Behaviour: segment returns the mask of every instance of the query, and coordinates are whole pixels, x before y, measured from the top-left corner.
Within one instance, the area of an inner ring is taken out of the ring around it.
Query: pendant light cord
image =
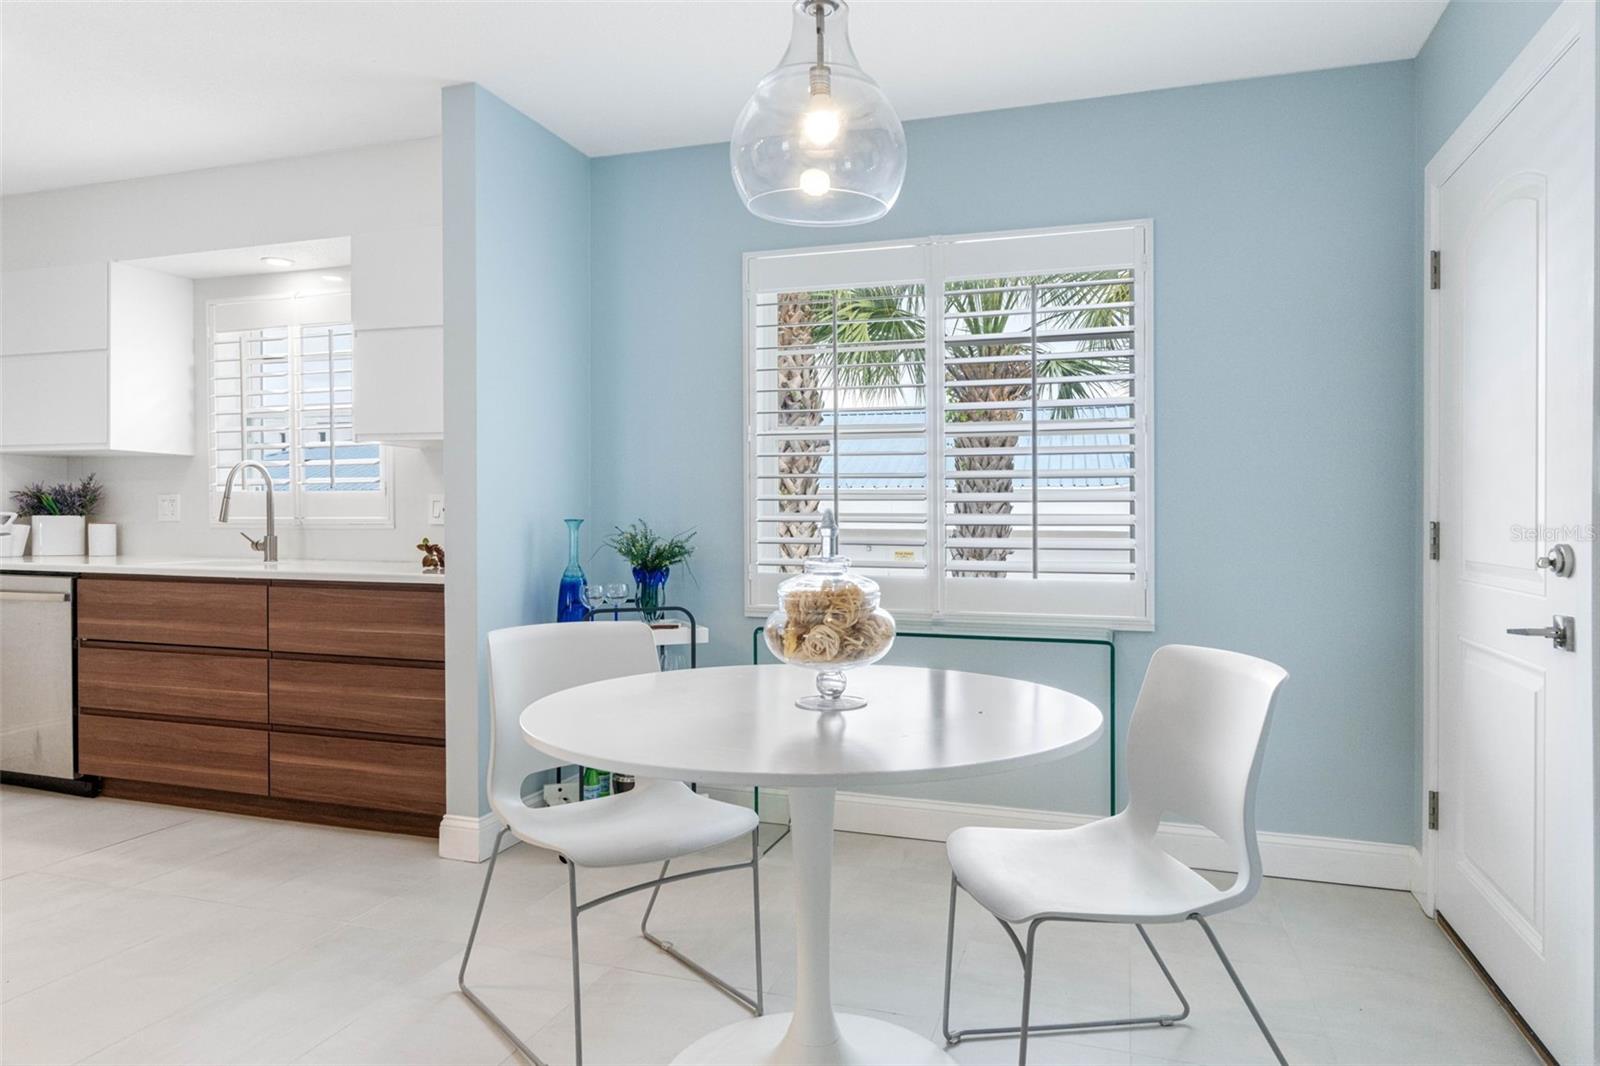
[[[827,94],[831,88],[831,73],[825,63],[825,20],[828,6],[825,0],[816,0],[813,5],[816,27],[816,61],[811,70],[810,79],[810,91],[813,96]]]

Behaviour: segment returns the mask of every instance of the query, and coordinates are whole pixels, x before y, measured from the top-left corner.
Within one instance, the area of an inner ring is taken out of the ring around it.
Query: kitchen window
[[[818,517],[828,507],[838,515],[843,552],[883,588],[885,606],[906,617],[1140,629],[1152,626],[1151,226],[1137,222],[752,254],[745,256],[747,609],[754,614],[771,609],[777,583],[820,550]]]
[[[324,293],[309,296],[214,302],[208,308],[210,351],[210,443],[213,503],[220,496],[230,468],[242,459],[261,462],[272,474],[278,516],[318,524],[392,525],[393,517],[383,446],[354,440],[352,410],[354,337],[348,293]],[[246,515],[264,514],[264,485],[256,471],[235,478],[235,505]]]

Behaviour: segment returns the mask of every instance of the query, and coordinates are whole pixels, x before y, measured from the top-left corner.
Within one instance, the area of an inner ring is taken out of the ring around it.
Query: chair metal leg
[[[1036,920],[1029,925],[1023,968],[1024,974],[1021,1016],[1019,1031],[1019,1066],[1026,1066],[1034,963],[1036,956],[1035,941],[1040,922]]]
[[[957,901],[958,883],[953,874],[951,881],[945,960],[941,1025],[941,1032],[947,1047],[952,1046],[959,1042],[959,1037],[952,1034],[950,1028],[950,1011],[953,970],[953,944]]]
[[[569,902],[572,976],[573,980],[573,1006],[575,1053],[575,1066],[583,1066],[583,1043],[582,1039],[580,957],[578,918],[579,914],[576,883],[576,863],[569,862]]]
[[[753,830],[751,859],[748,864],[740,864],[737,868],[748,865],[752,871],[755,917],[756,995],[753,999],[678,950],[671,941],[662,939],[648,930],[648,923],[662,886],[666,881],[670,860],[664,862],[652,888],[649,900],[640,924],[640,933],[648,941],[704,980],[758,1016],[764,1014],[764,994],[761,964],[759,874],[760,851],[758,838]]]
[[[466,985],[465,976],[485,905],[503,838],[508,830],[503,828],[495,839],[494,847],[488,866],[458,975],[458,987],[463,994],[517,1049],[534,1066],[547,1066],[544,1062],[521,1040],[491,1008]]]
[[[1287,1066],[1287,1061],[1273,1035],[1253,1001],[1214,932],[1202,916],[1193,914],[1192,918],[1201,927],[1248,1010],[1273,1053],[1279,1066]]]
[[[762,953],[761,913],[760,904],[759,861],[761,855],[758,824],[751,834],[752,858],[751,862],[754,947],[756,990],[756,1012],[758,1016],[764,1015],[764,983]]]
[[[643,937],[759,1016],[764,1010],[764,987],[760,944],[759,839],[753,831],[751,837],[752,854],[749,862],[711,867],[668,876],[669,863],[664,863],[657,878],[608,893],[580,904],[577,896],[576,863],[566,862],[569,878],[569,908],[573,991],[575,1066],[583,1066],[580,957],[578,919],[581,913],[590,908],[648,888],[652,893],[640,926]],[[756,998],[752,999],[676,950],[669,941],[664,941],[648,931],[647,923],[663,884],[744,868],[751,868],[755,911]],[[458,975],[458,986],[465,997],[534,1066],[547,1066],[464,981],[503,839],[509,829],[502,829],[496,838]]]
[[[953,940],[958,883],[953,877],[947,932],[946,966],[942,1031],[947,1046],[953,1046],[967,1039],[992,1039],[1016,1036],[1021,1039],[1024,1053],[1028,1037],[1074,1031],[1156,1025],[1165,1027],[1186,1019],[1190,1013],[1190,1006],[1166,963],[1142,925],[1134,924],[1144,943],[1179,1001],[1181,1008],[1179,1013],[1127,1018],[1065,1023],[1029,1024],[1027,1002],[1031,995],[1031,974],[1034,957],[1034,945],[1037,928],[1048,921],[1065,919],[1038,919],[1030,924],[1026,944],[1006,922],[1000,922],[1017,953],[1024,970],[1024,1019],[1021,1026],[971,1028],[954,1031],[950,1030],[950,1008],[953,962]]]

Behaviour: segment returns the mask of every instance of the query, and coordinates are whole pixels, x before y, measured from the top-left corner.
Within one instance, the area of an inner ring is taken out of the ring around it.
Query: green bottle
[[[601,798],[611,794],[611,773],[591,767],[585,767],[582,775],[581,800],[588,800]]]

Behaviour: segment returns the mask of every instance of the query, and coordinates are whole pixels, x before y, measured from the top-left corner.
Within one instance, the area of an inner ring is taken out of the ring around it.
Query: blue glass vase
[[[651,623],[659,620],[661,616],[660,609],[665,603],[664,589],[670,573],[670,568],[651,570],[635,567],[632,572],[636,587],[636,604],[640,609],[644,621]]]
[[[579,552],[580,537],[579,530],[584,519],[568,518],[564,520],[568,530],[569,542],[569,555],[567,564],[560,581],[557,610],[557,622],[586,621],[588,616],[588,605],[586,595],[586,578],[580,563]]]

